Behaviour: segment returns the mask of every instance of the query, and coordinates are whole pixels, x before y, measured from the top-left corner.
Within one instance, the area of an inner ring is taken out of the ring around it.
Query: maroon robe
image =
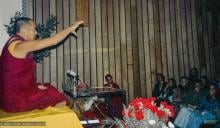
[[[21,37],[16,35],[12,37],[11,36],[10,42],[8,41],[4,47],[2,53],[0,60],[0,106],[4,111],[9,112],[18,112],[29,111],[35,109],[41,109],[45,108],[49,106],[53,106],[62,101],[65,101],[66,99],[63,94],[59,93],[56,88],[55,88],[49,84],[43,84],[48,88],[45,90],[39,90],[37,86],[38,86],[34,76],[35,68],[35,62],[32,56],[32,54],[28,54],[26,58],[17,58],[15,57],[9,52],[8,47],[11,42],[18,40],[24,41],[25,40]]]

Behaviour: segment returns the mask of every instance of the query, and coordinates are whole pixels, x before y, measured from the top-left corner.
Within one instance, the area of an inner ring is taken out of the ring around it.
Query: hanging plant
[[[42,39],[50,37],[52,33],[56,31],[56,27],[58,23],[57,24],[56,17],[52,15],[51,15],[49,19],[50,20],[47,20],[46,24],[37,24],[36,29],[38,33],[37,39]],[[15,34],[14,29],[13,31],[15,21],[19,18],[23,16],[22,15],[21,12],[17,11],[14,16],[10,18],[10,21],[8,25],[4,25],[6,28],[6,30],[9,36],[11,36]],[[50,48],[44,48],[46,49],[39,50],[34,52],[34,58],[37,63],[42,63],[44,57],[49,57],[50,55]]]
[[[4,25],[6,28],[6,30],[9,36],[10,36],[14,35],[15,31],[14,33],[14,24],[17,19],[21,17],[22,17],[22,16],[21,12],[17,11],[14,16],[10,18],[10,20],[9,25]]]

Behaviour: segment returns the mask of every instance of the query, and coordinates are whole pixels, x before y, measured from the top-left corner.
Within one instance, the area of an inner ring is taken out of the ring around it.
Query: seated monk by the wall
[[[114,82],[111,75],[110,74],[106,74],[108,75],[105,75],[105,79],[107,83],[107,84],[104,85],[104,87],[111,87],[112,88],[119,89],[119,88],[118,84]]]
[[[37,35],[35,23],[30,18],[23,17],[16,20],[14,28],[14,34],[8,41],[5,45],[2,52],[0,60],[0,97],[1,109],[7,112],[20,112],[27,111],[35,109],[41,109],[45,108],[49,106],[61,106],[66,104],[66,99],[63,94],[59,92],[52,86],[50,84],[38,85],[36,81],[34,76],[35,68],[35,62],[32,55],[32,52],[48,47],[55,45],[59,43],[71,33],[76,34],[75,31],[84,21],[78,21],[73,25],[60,32],[49,38],[44,39],[40,40],[35,40],[36,35]]]
[[[107,106],[108,111],[108,115],[113,118],[116,117],[122,119],[122,117],[121,112],[123,108],[122,101],[122,97],[110,97],[108,103],[108,108]],[[112,80],[114,79],[112,77],[110,74],[106,74],[108,75],[105,75],[105,79],[107,83],[107,84],[104,85],[104,87],[109,87],[115,89],[120,89],[118,84]]]

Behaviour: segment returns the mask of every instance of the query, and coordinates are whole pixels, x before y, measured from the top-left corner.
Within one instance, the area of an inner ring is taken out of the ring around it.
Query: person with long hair
[[[208,91],[209,79],[207,76],[204,75],[200,77],[200,78],[202,85],[201,90],[204,96],[207,95],[208,95]]]
[[[207,96],[203,99],[198,107],[192,114],[189,119],[189,121],[187,127],[188,128],[199,128],[201,124],[202,124],[204,120],[212,120],[217,118],[217,110],[219,110],[220,108],[220,102],[218,98],[217,97],[218,93],[217,95],[218,90],[215,84],[214,83],[209,85],[209,92]]]
[[[182,103],[185,103],[181,105],[181,108],[174,122],[175,125],[182,128],[186,128],[187,124],[188,124],[189,118],[193,111],[197,106],[201,100],[202,96],[201,89],[200,90],[201,86],[201,80],[200,82],[199,80],[195,82],[194,89],[189,91],[186,95],[183,100],[184,102]]]
[[[164,90],[166,86],[165,79],[164,75],[161,73],[157,73],[156,76],[154,87],[152,94],[152,96],[157,98],[158,99],[162,98],[163,93],[164,95]]]
[[[164,91],[161,98],[169,103],[172,103],[173,101],[173,94],[174,90],[177,86],[176,85],[176,80],[173,78],[169,78],[167,83],[164,89]]]
[[[199,80],[199,72],[197,68],[195,67],[193,68],[191,68],[189,72],[189,77],[190,87],[193,88],[195,88],[192,86],[194,86],[196,81]]]

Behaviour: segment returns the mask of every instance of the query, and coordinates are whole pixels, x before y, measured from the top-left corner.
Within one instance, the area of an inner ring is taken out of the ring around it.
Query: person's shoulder
[[[201,99],[201,103],[205,103],[204,104],[208,102],[208,100],[207,96],[203,96]]]
[[[119,85],[117,83],[113,83],[113,87],[116,88],[120,89],[119,88]]]
[[[13,41],[8,44],[8,49],[10,53],[14,53],[13,52],[17,44],[23,42],[20,40],[15,40],[17,41]]]

